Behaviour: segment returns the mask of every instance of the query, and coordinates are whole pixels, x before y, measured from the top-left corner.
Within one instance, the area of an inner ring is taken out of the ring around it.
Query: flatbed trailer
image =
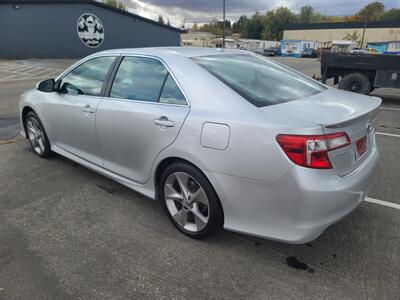
[[[339,84],[338,88],[364,94],[368,94],[375,88],[395,88],[400,89],[400,55],[364,54],[336,53],[325,52],[321,52],[321,81],[325,84],[327,79],[334,78],[334,85]]]

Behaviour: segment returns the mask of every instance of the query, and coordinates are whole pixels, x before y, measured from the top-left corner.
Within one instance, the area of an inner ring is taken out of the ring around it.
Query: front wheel
[[[222,226],[223,220],[223,214],[221,205],[214,189],[204,174],[192,165],[184,163],[175,163],[166,168],[161,177],[160,186],[160,197],[170,220],[175,226],[175,227],[188,236],[197,239],[203,239],[210,236]]]
[[[49,141],[47,135],[41,122],[38,116],[32,111],[29,111],[25,118],[25,125],[27,137],[29,140],[32,150],[39,156],[43,158],[48,158],[51,154],[51,149]]]
[[[372,88],[370,79],[365,75],[360,73],[351,73],[344,76],[344,77],[339,84],[339,89],[345,90],[358,93],[364,94],[368,94],[371,92]]]

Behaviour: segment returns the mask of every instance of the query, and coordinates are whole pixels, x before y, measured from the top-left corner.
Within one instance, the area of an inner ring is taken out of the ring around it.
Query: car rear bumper
[[[210,179],[221,200],[225,215],[224,228],[234,231],[295,244],[305,243],[315,239],[330,225],[341,219],[355,209],[366,196],[374,176],[379,156],[377,148],[375,144],[367,159],[352,173],[343,177],[338,176],[333,170],[317,170],[294,166],[279,182],[271,184],[238,177],[204,172]]]

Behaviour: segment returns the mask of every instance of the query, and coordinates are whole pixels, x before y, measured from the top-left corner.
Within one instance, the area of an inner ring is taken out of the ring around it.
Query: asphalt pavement
[[[331,227],[312,243],[304,245],[290,245],[222,231],[206,241],[195,241],[180,234],[168,220],[159,204],[91,171],[57,155],[47,160],[39,158],[32,153],[27,142],[18,137],[18,96],[25,90],[33,87],[38,80],[53,76],[74,62],[63,60],[29,60],[25,61],[0,61],[0,299],[252,299],[400,299],[400,163],[398,156],[400,145],[400,96],[397,91],[390,90],[378,91],[384,102],[379,112],[378,141],[382,158],[369,198],[376,201],[364,202],[351,214]],[[277,60],[311,76],[318,71],[319,63],[312,59],[276,58]]]

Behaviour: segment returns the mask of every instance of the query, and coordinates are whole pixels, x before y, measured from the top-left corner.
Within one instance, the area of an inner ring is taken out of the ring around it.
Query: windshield
[[[242,54],[237,54],[231,55],[220,55],[196,57],[191,58],[197,63],[254,105],[260,107],[287,102],[293,100],[317,94],[326,89],[326,88],[309,78],[271,61],[257,56]]]

